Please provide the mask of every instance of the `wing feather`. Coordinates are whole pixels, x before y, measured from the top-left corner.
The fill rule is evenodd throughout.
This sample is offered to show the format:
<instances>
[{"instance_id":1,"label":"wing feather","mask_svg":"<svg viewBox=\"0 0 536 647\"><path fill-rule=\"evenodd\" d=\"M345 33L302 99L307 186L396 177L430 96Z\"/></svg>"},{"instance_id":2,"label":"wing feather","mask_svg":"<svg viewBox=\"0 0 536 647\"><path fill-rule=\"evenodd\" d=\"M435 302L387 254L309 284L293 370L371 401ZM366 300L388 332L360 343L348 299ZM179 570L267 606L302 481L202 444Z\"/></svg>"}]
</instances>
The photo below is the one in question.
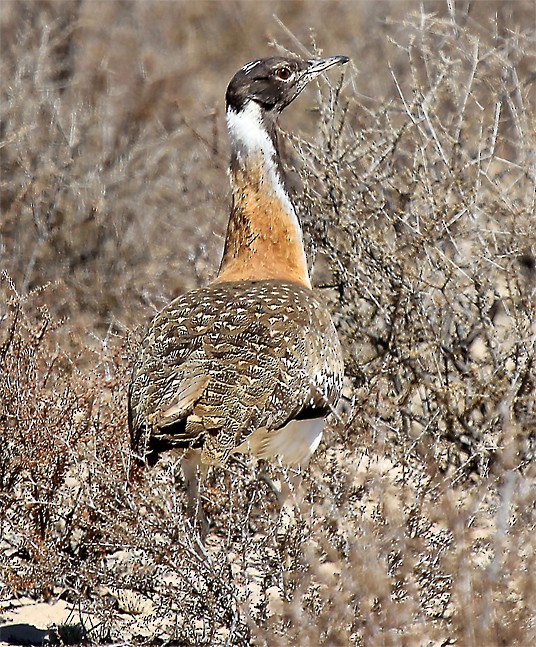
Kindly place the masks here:
<instances>
[{"instance_id":1,"label":"wing feather","mask_svg":"<svg viewBox=\"0 0 536 647\"><path fill-rule=\"evenodd\" d=\"M188 293L171 303L154 319L134 370L130 398L132 443L142 455L147 452L152 438L172 444L199 442L204 445L204 461L221 462L257 429L277 430L294 418L323 416L328 408L327 401L338 398L342 369L337 337L330 318L321 302L299 286L273 281L214 285ZM326 390L319 382L319 375L332 374L332 385ZM312 362L313 357L320 357L320 364Z\"/></svg>"}]
</instances>

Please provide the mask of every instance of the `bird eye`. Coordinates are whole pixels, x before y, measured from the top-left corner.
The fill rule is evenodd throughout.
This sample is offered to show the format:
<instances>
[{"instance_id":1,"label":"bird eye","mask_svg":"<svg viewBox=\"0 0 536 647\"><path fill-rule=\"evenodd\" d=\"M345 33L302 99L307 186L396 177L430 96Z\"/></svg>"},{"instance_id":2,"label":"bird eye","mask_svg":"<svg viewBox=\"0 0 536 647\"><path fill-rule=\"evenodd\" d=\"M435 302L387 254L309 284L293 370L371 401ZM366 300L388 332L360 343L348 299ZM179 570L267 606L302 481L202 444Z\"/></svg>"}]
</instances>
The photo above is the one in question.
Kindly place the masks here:
<instances>
[{"instance_id":1,"label":"bird eye","mask_svg":"<svg viewBox=\"0 0 536 647\"><path fill-rule=\"evenodd\" d=\"M285 81L289 79L292 74L291 70L287 67L280 67L282 68L278 68L275 72L275 75L280 79Z\"/></svg>"}]
</instances>

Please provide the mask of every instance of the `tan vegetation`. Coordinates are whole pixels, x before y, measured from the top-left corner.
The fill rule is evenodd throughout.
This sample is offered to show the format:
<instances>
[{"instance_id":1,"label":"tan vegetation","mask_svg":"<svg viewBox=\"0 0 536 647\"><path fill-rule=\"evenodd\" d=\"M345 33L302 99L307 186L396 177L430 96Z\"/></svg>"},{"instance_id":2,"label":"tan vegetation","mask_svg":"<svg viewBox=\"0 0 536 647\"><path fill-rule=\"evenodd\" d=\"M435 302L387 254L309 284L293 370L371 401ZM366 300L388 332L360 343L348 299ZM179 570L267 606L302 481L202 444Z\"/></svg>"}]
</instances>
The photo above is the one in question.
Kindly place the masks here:
<instances>
[{"instance_id":1,"label":"tan vegetation","mask_svg":"<svg viewBox=\"0 0 536 647\"><path fill-rule=\"evenodd\" d=\"M4 610L10 600L69 603L72 613L48 633L51 642L201 645L520 645L536 644L535 514L536 388L535 346L536 334L536 34L533 2L195 2L20 1L1 3L0 434L0 588ZM303 480L299 512L281 508L267 482L287 478L277 467L247 461L212 471L202 495L213 526L204 548L188 517L180 465L170 458L145 471L132 466L126 422L126 392L133 355L151 316L172 297L215 276L228 214L227 149L222 100L227 82L241 64L285 47L299 54L349 55L353 63L305 93L283 118L288 176L306 233L315 283L329 299L344 347L347 372L345 401Z\"/></svg>"}]
</instances>

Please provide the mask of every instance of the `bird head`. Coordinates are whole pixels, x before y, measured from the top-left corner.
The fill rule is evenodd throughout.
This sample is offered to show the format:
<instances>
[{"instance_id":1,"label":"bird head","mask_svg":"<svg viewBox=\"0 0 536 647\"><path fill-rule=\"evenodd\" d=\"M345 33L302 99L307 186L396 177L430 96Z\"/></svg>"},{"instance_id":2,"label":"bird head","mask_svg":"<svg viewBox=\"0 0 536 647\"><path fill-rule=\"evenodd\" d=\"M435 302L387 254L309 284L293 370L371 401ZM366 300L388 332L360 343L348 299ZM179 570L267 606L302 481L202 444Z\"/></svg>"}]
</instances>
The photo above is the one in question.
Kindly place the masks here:
<instances>
[{"instance_id":1,"label":"bird head","mask_svg":"<svg viewBox=\"0 0 536 647\"><path fill-rule=\"evenodd\" d=\"M329 68L335 65L345 64L349 61L348 57L341 56L312 60L305 60L294 57L275 57L253 61L242 67L235 75L229 84L226 95L227 108L237 113L242 110L252 101L259 105L265 112L279 113L297 97L310 81Z\"/></svg>"}]
</instances>

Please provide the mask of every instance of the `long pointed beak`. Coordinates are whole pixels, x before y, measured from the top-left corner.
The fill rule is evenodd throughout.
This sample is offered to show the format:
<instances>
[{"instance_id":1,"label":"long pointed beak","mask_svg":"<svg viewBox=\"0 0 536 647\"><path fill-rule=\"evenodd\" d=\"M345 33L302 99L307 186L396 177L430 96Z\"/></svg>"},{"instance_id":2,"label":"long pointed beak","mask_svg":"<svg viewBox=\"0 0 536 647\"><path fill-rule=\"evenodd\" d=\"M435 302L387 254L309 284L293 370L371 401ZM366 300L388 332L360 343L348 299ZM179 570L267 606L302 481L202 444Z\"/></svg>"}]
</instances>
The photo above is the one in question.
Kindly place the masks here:
<instances>
[{"instance_id":1,"label":"long pointed beak","mask_svg":"<svg viewBox=\"0 0 536 647\"><path fill-rule=\"evenodd\" d=\"M345 56L337 56L328 58L308 61L309 66L303 73L303 75L307 81L311 80L319 74L331 67L337 65L346 64L349 60L349 58Z\"/></svg>"},{"instance_id":2,"label":"long pointed beak","mask_svg":"<svg viewBox=\"0 0 536 647\"><path fill-rule=\"evenodd\" d=\"M345 56L337 56L328 58L306 61L308 67L301 72L286 99L280 102L277 109L279 113L294 100L304 89L310 82L323 72L333 66L347 63L350 59Z\"/></svg>"}]
</instances>

